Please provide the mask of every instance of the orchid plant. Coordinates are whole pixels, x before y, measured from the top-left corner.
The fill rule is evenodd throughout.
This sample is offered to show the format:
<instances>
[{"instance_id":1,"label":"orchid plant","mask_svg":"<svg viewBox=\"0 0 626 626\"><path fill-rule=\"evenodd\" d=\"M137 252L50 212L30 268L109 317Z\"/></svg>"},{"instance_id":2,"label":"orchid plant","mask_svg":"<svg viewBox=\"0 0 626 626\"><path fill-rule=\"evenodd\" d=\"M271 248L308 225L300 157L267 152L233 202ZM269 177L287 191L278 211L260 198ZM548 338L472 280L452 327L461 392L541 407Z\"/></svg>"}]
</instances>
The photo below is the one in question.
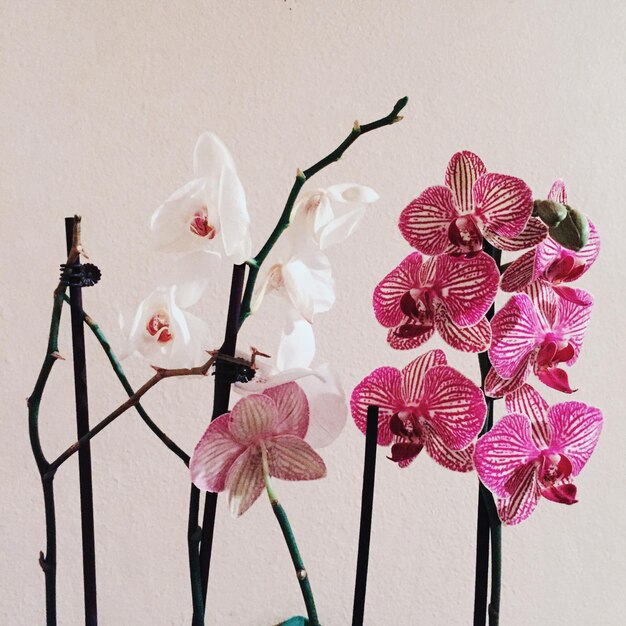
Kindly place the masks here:
<instances>
[{"instance_id":1,"label":"orchid plant","mask_svg":"<svg viewBox=\"0 0 626 626\"><path fill-rule=\"evenodd\" d=\"M139 354L154 370L153 376L135 391L100 327L82 309L81 289L91 283L85 280L87 266L81 266L80 216L71 220L69 253L54 299L46 357L28 404L31 445L43 484L48 547L39 560L45 575L47 626L56 625L56 522L53 484L57 469L77 452L81 471L81 516L83 540L86 624L96 624L97 615L93 517L90 489L82 491L83 479L91 481L90 440L133 406L151 431L187 466L191 483L187 538L194 626L204 623L217 494L227 490L231 513L237 518L250 510L264 489L286 540L308 615L291 618L283 623L320 625L308 575L288 519L273 489L271 478L294 481L321 479L328 468L316 450L330 444L340 433L347 416L345 396L337 372L328 364L312 365L315 354L314 324L316 316L330 309L336 299L329 248L346 240L355 230L370 204L379 198L373 189L356 183L340 184L299 194L306 181L339 158L363 134L399 122L408 98L401 98L387 116L363 126L356 121L349 135L334 151L304 171L300 169L275 227L256 255L251 255L253 231L244 189L233 156L217 136L209 132L200 135L193 154L193 179L176 191L153 213L150 223L155 248L169 255L157 282L149 288L133 314L120 317L125 340L123 355ZM44 454L39 437L39 406L51 370L59 358L58 337L63 303L68 303L72 309L77 401L84 409L76 442L51 462ZM162 379L185 376L205 376L214 370L214 403L198 444L190 456L163 431L141 406L141 398ZM86 369L80 358L83 322L95 333L129 399L91 428L86 411ZM250 356L237 351L238 332L250 314L261 314L264 298L272 293L285 297L285 322L279 341L259 337L259 345L278 344L274 358L252 347ZM205 322L190 311L205 294L209 276L218 275L225 262L234 263L224 339L217 348ZM200 493L205 492L204 512L200 518ZM231 404L231 387L240 399Z\"/></svg>"},{"instance_id":2,"label":"orchid plant","mask_svg":"<svg viewBox=\"0 0 626 626\"><path fill-rule=\"evenodd\" d=\"M415 350L428 342L436 330L449 347L478 355L481 375L481 387L448 365L442 350L431 350L413 358L402 370L387 366L375 369L352 390L351 409L356 427L365 433L368 407L378 407L378 446L391 446L389 459L405 469L423 450L442 467L458 472L478 471L479 494L474 626L486 623L490 548L492 553L490 625L498 625L501 576L501 523L514 526L531 516L541 498L568 506L577 502L574 481L596 447L602 425L601 410L576 401L568 401L549 406L539 393L526 382L533 373L541 383L561 393L573 394L565 367L573 366L579 358L594 301L590 293L569 285L592 267L600 248L597 231L584 215L568 205L564 181L555 181L546 200L534 199L528 184L516 177L489 172L480 157L466 150L453 156L448 165L442 186L428 187L400 213L399 230L414 250L382 279L373 292L374 316L387 331L387 343L396 350ZM494 399L505 398L506 414L494 425ZM498 288L512 296L494 316ZM501 252L525 251L516 259L502 266Z\"/></svg>"}]
</instances>

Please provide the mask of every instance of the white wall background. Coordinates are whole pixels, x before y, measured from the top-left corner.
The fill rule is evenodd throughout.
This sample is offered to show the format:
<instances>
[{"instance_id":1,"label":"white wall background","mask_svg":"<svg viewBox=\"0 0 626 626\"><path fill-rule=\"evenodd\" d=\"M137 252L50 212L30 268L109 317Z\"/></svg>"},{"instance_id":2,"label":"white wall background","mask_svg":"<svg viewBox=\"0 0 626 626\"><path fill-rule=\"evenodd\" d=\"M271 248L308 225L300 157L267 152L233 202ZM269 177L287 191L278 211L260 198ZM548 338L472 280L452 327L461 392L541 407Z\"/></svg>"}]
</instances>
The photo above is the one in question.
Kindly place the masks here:
<instances>
[{"instance_id":1,"label":"white wall background","mask_svg":"<svg viewBox=\"0 0 626 626\"><path fill-rule=\"evenodd\" d=\"M626 533L624 383L624 222L626 10L621 2L370 1L290 0L241 1L4 0L0 3L2 107L0 119L2 231L2 410L0 453L2 480L0 622L9 626L43 624L44 586L36 555L44 545L43 507L39 481L28 443L25 398L31 391L45 350L52 291L64 253L63 216L82 213L86 248L105 274L100 285L85 294L85 307L116 341L116 306L135 304L169 260L149 250L146 225L153 208L191 176L191 155L196 136L207 128L215 131L233 151L248 194L257 245L264 241L286 198L296 167L306 167L335 147L357 118L364 123L387 113L399 96L410 96L405 122L361 138L341 162L321 173L313 185L355 180L375 187L382 197L358 232L342 249L333 251L339 300L332 312L318 319L319 359L334 362L349 389L378 364L406 364L411 355L390 350L369 306L373 285L409 251L395 227L399 211L426 186L440 182L451 153L468 147L481 155L490 169L523 177L540 196L559 175L568 181L571 202L591 214L604 240L601 258L580 283L598 298L584 350L571 376L580 400L603 407L606 423L598 449L579 481L580 504L567 509L544 501L529 522L504 532L503 626L623 624ZM127 413L93 443L100 621L104 625L179 625L191 621L186 546L188 479L184 466L153 437L135 414ZM403 472L386 460L380 451L366 624L466 625L472 614L476 476L447 473L425 457ZM351 424L325 455L329 478L312 484L275 484L297 533L325 626L349 624L356 557L363 438ZM207 624L223 626L271 624L303 609L289 558L265 498L240 520L230 520L224 501L220 501ZM77 470L74 460L57 473L60 625L82 623ZM208 380L163 382L144 403L167 432L189 451L207 424L212 390ZM42 442L51 457L75 438L70 360L55 367L42 409ZM95 421L125 398L92 337L88 338L91 415ZM230 273L226 268L199 312L211 321L219 345ZM258 322L241 341L272 348L275 337ZM478 381L476 358L449 351L451 362ZM150 375L146 362L128 361L128 376L137 386ZM68 324L62 334L61 351L70 355ZM263 311L267 320L281 306L276 302Z\"/></svg>"}]
</instances>

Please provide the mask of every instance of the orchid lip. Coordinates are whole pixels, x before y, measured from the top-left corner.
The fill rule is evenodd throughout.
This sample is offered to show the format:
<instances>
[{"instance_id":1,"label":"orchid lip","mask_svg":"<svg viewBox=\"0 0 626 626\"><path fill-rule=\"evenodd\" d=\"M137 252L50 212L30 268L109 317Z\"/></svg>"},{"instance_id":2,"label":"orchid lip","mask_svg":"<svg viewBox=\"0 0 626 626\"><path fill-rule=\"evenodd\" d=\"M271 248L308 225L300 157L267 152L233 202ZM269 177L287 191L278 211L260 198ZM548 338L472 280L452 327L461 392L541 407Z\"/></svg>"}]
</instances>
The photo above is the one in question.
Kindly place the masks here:
<instances>
[{"instance_id":1,"label":"orchid lip","mask_svg":"<svg viewBox=\"0 0 626 626\"><path fill-rule=\"evenodd\" d=\"M189 225L190 231L194 234L202 238L206 238L210 240L214 238L217 232L216 228L208 222L207 210L204 206L202 210L196 211Z\"/></svg>"},{"instance_id":2,"label":"orchid lip","mask_svg":"<svg viewBox=\"0 0 626 626\"><path fill-rule=\"evenodd\" d=\"M146 328L147 332L152 336L160 343L167 343L173 339L173 334L170 330L170 322L168 312L161 310L154 313L147 323Z\"/></svg>"},{"instance_id":3,"label":"orchid lip","mask_svg":"<svg viewBox=\"0 0 626 626\"><path fill-rule=\"evenodd\" d=\"M465 253L474 253L482 250L483 244L483 237L474 219L471 215L463 215L451 222L448 229L448 236L451 243Z\"/></svg>"}]
</instances>

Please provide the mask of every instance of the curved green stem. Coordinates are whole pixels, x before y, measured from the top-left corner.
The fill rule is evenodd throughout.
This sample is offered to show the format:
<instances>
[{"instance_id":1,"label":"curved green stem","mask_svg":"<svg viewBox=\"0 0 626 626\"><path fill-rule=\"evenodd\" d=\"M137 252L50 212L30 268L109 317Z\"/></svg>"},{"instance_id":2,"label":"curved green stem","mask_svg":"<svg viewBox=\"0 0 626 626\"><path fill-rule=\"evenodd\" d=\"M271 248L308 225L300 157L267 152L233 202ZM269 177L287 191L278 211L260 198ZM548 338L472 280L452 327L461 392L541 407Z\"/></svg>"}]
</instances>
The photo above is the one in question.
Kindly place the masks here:
<instances>
[{"instance_id":1,"label":"curved green stem","mask_svg":"<svg viewBox=\"0 0 626 626\"><path fill-rule=\"evenodd\" d=\"M259 269L284 230L289 226L292 212L297 197L305 182L328 165L339 160L347 149L361 136L376 129L399 122L403 118L397 114L406 106L408 100L406 96L397 101L392 110L387 116L373 122L363 125L356 122L346 139L333 151L325 157L304 171L298 170L293 185L282 213L273 231L257 255L247 262L249 272L241 307L239 322L240 327L251 312L250 306Z\"/></svg>"},{"instance_id":2,"label":"curved green stem","mask_svg":"<svg viewBox=\"0 0 626 626\"><path fill-rule=\"evenodd\" d=\"M266 489L273 511L278 521L290 554L296 573L306 608L308 619L311 626L319 626L319 621L311 587L306 569L298 548L297 543L285 510L279 502L271 485L266 451L264 447L262 449L262 457L264 477Z\"/></svg>"}]
</instances>

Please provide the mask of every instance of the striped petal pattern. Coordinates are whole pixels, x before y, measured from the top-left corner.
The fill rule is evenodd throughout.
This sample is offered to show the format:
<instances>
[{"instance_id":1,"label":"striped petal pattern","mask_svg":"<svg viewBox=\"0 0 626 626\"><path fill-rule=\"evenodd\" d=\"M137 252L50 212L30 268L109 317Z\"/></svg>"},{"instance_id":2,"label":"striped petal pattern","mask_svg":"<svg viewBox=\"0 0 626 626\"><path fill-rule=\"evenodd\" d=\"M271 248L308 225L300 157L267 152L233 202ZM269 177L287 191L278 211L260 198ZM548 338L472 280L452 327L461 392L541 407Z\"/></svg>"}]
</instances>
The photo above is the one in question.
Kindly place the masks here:
<instances>
[{"instance_id":1,"label":"striped petal pattern","mask_svg":"<svg viewBox=\"0 0 626 626\"><path fill-rule=\"evenodd\" d=\"M465 473L474 470L474 445L472 444L461 450L452 450L446 446L442 439L432 426L426 424L424 430L424 445L427 453L433 460L443 467L453 471Z\"/></svg>"},{"instance_id":2,"label":"striped petal pattern","mask_svg":"<svg viewBox=\"0 0 626 626\"><path fill-rule=\"evenodd\" d=\"M491 323L493 335L492 345L489 351L489 357L494 368L499 375L506 379L512 378L519 370L525 360L538 344L538 336L543 329L533 303L527 295L519 294L512 297L494 316Z\"/></svg>"},{"instance_id":3,"label":"striped petal pattern","mask_svg":"<svg viewBox=\"0 0 626 626\"><path fill-rule=\"evenodd\" d=\"M580 402L571 401L558 404L550 408L548 418L552 431L551 448L558 451L566 456L572 464L572 476L578 475L588 460L595 448L601 432L603 419L602 414L599 409L592 407Z\"/></svg>"},{"instance_id":4,"label":"striped petal pattern","mask_svg":"<svg viewBox=\"0 0 626 626\"><path fill-rule=\"evenodd\" d=\"M526 286L534 281L535 263L536 250L530 250L519 257L509 264L503 273L501 279L501 287L504 292L522 292Z\"/></svg>"},{"instance_id":5,"label":"striped petal pattern","mask_svg":"<svg viewBox=\"0 0 626 626\"><path fill-rule=\"evenodd\" d=\"M448 233L450 223L458 217L458 212L455 206L452 191L447 187L436 186L428 188L417 198L410 203L401 213L399 221L400 232L412 247L427 255L436 255L445 253L450 244Z\"/></svg>"},{"instance_id":6,"label":"striped petal pattern","mask_svg":"<svg viewBox=\"0 0 626 626\"><path fill-rule=\"evenodd\" d=\"M473 209L473 202L472 191L475 183L480 176L487 173L487 169L481 159L474 153L467 151L463 151L455 154L451 159L448 165L445 178L446 185L451 189L455 202L457 208L460 213L471 213Z\"/></svg>"},{"instance_id":7,"label":"striped petal pattern","mask_svg":"<svg viewBox=\"0 0 626 626\"><path fill-rule=\"evenodd\" d=\"M419 356L403 368L401 372L401 394L405 402L416 401L421 395L425 377L427 372L436 366L447 365L447 360L443 350L432 350Z\"/></svg>"},{"instance_id":8,"label":"striped petal pattern","mask_svg":"<svg viewBox=\"0 0 626 626\"><path fill-rule=\"evenodd\" d=\"M504 524L511 525L516 525L528 518L536 509L540 496L540 492L537 479L537 475L538 469L536 465L529 464L519 468L514 474L511 479L508 486L511 495L507 498L499 500L497 504L498 515Z\"/></svg>"},{"instance_id":9,"label":"striped petal pattern","mask_svg":"<svg viewBox=\"0 0 626 626\"><path fill-rule=\"evenodd\" d=\"M508 237L499 234L490 228L485 228L483 233L485 238L494 246L500 250L509 251L518 251L537 246L548 237L548 228L540 219L531 216L528 221L522 232L517 235L512 237Z\"/></svg>"},{"instance_id":10,"label":"striped petal pattern","mask_svg":"<svg viewBox=\"0 0 626 626\"><path fill-rule=\"evenodd\" d=\"M274 437L267 442L266 446L270 475L283 480L314 480L326 476L326 467L321 457L315 452L311 446L299 437L292 435L283 435Z\"/></svg>"},{"instance_id":11,"label":"striped petal pattern","mask_svg":"<svg viewBox=\"0 0 626 626\"><path fill-rule=\"evenodd\" d=\"M514 413L526 415L530 418L533 440L538 448L545 448L549 447L551 439L551 432L548 417L548 404L538 392L531 386L527 384L523 384L520 388L505 396L505 405L508 413Z\"/></svg>"},{"instance_id":12,"label":"striped petal pattern","mask_svg":"<svg viewBox=\"0 0 626 626\"><path fill-rule=\"evenodd\" d=\"M489 229L495 233L507 237L514 237L523 231L531 215L533 206L531 189L520 179L515 177L492 173L487 173L476 181L473 189L474 211L483 223L485 229Z\"/></svg>"},{"instance_id":13,"label":"striped petal pattern","mask_svg":"<svg viewBox=\"0 0 626 626\"><path fill-rule=\"evenodd\" d=\"M468 258L448 256L441 256L436 258L437 266L436 282L438 297L445 307L451 319L460 326L471 326L478 323L488 310L496 296L500 276L494 260L486 254L481 252L475 256Z\"/></svg>"},{"instance_id":14,"label":"striped petal pattern","mask_svg":"<svg viewBox=\"0 0 626 626\"><path fill-rule=\"evenodd\" d=\"M456 349L461 351L475 353L486 351L490 347L492 338L491 326L486 317L481 318L478 323L472 326L462 327L454 323L450 318L446 310L443 306L437 306L435 314L435 325L437 330L442 338L447 344Z\"/></svg>"}]
</instances>

